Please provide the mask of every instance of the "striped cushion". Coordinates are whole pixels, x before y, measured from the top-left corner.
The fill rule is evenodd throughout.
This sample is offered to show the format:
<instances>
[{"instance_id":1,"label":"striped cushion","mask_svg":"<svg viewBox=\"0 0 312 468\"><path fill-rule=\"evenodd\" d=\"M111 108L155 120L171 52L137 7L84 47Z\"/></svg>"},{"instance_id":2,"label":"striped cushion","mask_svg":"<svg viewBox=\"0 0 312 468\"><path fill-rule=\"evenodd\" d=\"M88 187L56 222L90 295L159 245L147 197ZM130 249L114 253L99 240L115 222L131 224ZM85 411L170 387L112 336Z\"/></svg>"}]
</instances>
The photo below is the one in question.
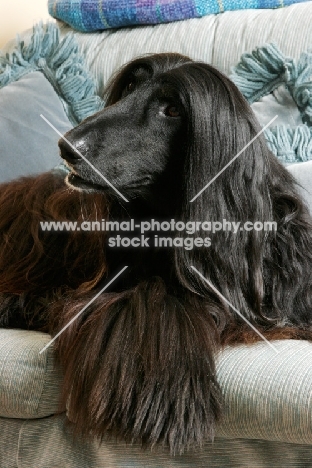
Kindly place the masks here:
<instances>
[{"instance_id":1,"label":"striped cushion","mask_svg":"<svg viewBox=\"0 0 312 468\"><path fill-rule=\"evenodd\" d=\"M237 65L241 59L241 55L267 43L276 43L284 55L298 60L301 53L310 49L312 42L312 30L311 26L312 8L312 1L274 10L246 10L236 11L173 23L105 31L99 33L85 34L74 32L76 38L87 65L94 77L101 95L109 79L122 65L139 56L150 53L173 52L181 53L195 59L209 63L229 75L233 66ZM73 30L61 23L62 36ZM22 37L27 42L32 31Z\"/></svg>"},{"instance_id":2,"label":"striped cushion","mask_svg":"<svg viewBox=\"0 0 312 468\"><path fill-rule=\"evenodd\" d=\"M113 440L103 440L100 445L97 441L81 440L74 440L64 424L64 415L36 420L14 420L0 418L0 468L151 468L310 468L312 464L312 451L309 445L246 439L232 439L216 438L213 443L206 444L204 448L187 452L181 456L169 457L167 450L143 450L137 445L119 443Z\"/></svg>"}]
</instances>

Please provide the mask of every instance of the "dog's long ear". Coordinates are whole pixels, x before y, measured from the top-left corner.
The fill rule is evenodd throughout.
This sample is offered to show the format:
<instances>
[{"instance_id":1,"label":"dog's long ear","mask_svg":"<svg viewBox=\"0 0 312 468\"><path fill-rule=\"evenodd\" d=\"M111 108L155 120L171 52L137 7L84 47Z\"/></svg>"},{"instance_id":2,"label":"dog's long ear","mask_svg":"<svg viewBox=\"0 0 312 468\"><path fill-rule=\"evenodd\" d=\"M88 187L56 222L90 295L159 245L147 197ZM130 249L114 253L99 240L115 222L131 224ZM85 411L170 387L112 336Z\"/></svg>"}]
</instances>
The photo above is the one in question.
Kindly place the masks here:
<instances>
[{"instance_id":1,"label":"dog's long ear","mask_svg":"<svg viewBox=\"0 0 312 468\"><path fill-rule=\"evenodd\" d=\"M200 247L191 250L177 249L175 253L177 275L184 286L205 297L213 295L210 286L191 270L192 265L217 287L224 297L248 317L268 322L263 316L271 313L271 318L281 318L283 304L272 303L278 283L283 276L279 269L287 269L291 260L296 265L295 269L297 274L304 262L297 247L294 233L301 236L298 244L307 248L311 257L311 242L307 237L306 214L294 187L293 180L268 149L263 135L256 136L261 129L246 101L233 83L219 72L205 64L189 63L169 73L179 88L189 120L188 137L189 146L184 168L183 195L184 199L179 215L183 221L204 221L221 222L224 226L216 233L200 230L196 235L211 238L210 248ZM243 224L247 221L264 223L277 220L279 232L268 232L264 230L245 231ZM237 233L231 232L223 220L240 223ZM291 242L290 260L285 253L280 259L281 251L286 249L287 242ZM294 296L287 307L288 311L294 306ZM300 224L290 231L289 222ZM284 273L283 285L285 289L288 274ZM307 273L310 260L304 265L303 270ZM199 193L209 183L206 189Z\"/></svg>"}]
</instances>

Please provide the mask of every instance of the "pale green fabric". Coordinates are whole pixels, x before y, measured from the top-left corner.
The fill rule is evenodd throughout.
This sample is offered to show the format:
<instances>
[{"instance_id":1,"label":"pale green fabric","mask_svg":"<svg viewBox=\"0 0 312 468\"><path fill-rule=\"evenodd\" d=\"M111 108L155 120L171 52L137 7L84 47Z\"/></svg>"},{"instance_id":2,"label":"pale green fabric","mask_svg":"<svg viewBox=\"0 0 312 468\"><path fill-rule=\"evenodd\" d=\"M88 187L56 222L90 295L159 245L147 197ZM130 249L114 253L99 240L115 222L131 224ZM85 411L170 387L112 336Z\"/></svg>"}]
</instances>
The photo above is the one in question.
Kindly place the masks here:
<instances>
[{"instance_id":1,"label":"pale green fabric","mask_svg":"<svg viewBox=\"0 0 312 468\"><path fill-rule=\"evenodd\" d=\"M279 353L276 353L265 341L251 346L230 347L223 351L218 358L217 372L225 400L225 405L223 418L216 435L228 438L243 438L291 442L303 444L312 444L312 344L304 341L286 340L273 343ZM53 363L53 345L46 352L39 354L40 350L49 342L50 336L42 333L19 330L9 330L1 329L0 336L0 416L14 418L39 418L53 414L58 410L59 387L61 383L61 373Z\"/></svg>"},{"instance_id":2,"label":"pale green fabric","mask_svg":"<svg viewBox=\"0 0 312 468\"><path fill-rule=\"evenodd\" d=\"M228 438L239 438L258 439L306 444L312 444L312 344L304 341L286 340L273 343L279 353L272 350L264 341L252 346L240 346L227 349L221 356L218 367L218 379L224 392L225 402L225 409L222 422L217 432L221 436Z\"/></svg>"},{"instance_id":3,"label":"pale green fabric","mask_svg":"<svg viewBox=\"0 0 312 468\"><path fill-rule=\"evenodd\" d=\"M135 28L125 28L114 31L107 31L97 34L74 33L86 58L86 62L97 81L100 93L111 76L119 67L135 57L148 53L167 52L178 52L189 56L194 59L202 60L215 66L229 76L232 67L240 61L242 53L251 52L254 48L268 43L275 42L285 55L297 59L301 53L310 49L312 45L312 30L311 26L312 12L312 2L290 6L286 8L271 10L248 10L231 12L178 22ZM69 32L70 28L64 27L63 33Z\"/></svg>"},{"instance_id":4,"label":"pale green fabric","mask_svg":"<svg viewBox=\"0 0 312 468\"><path fill-rule=\"evenodd\" d=\"M58 385L53 384L53 380L59 383L61 377L51 364L52 347L39 357L39 352L50 339L48 335L36 332L27 332L20 330L0 330L0 380L2 384L0 393L1 413L3 404L7 415L9 407L14 409L12 416L25 411L24 418L37 417L37 419L20 419L0 418L0 468L182 468L186 467L203 468L209 467L214 468L306 468L312 466L312 426L311 422L312 378L312 344L290 340L273 343L280 353L276 354L266 343L226 349L218 358L218 376L225 395L225 412L223 421L218 430L218 436L213 444L208 444L202 449L172 459L165 451L145 452L138 447L107 440L100 444L86 440L73 440L70 429L65 424L65 414L38 419L44 412L37 409L44 406L48 415L54 412L58 397ZM300 440L301 444L292 444L273 441L282 439L290 441Z\"/></svg>"},{"instance_id":5,"label":"pale green fabric","mask_svg":"<svg viewBox=\"0 0 312 468\"><path fill-rule=\"evenodd\" d=\"M0 468L310 468L312 464L312 448L308 445L303 445L240 439L230 440L217 438L213 444L207 444L204 450L191 452L183 456L169 457L165 452L155 452L143 451L138 447L104 440L100 447L95 443L81 442L73 440L64 426L64 417L59 416L45 418L41 420L16 420L0 419L0 434L5 434L5 438L0 435Z\"/></svg>"},{"instance_id":6,"label":"pale green fabric","mask_svg":"<svg viewBox=\"0 0 312 468\"><path fill-rule=\"evenodd\" d=\"M0 416L14 418L41 418L56 413L59 405L58 398L61 380L61 373L57 366L55 366L53 354L53 347L48 348L47 352L39 354L40 350L47 344L50 338L49 335L39 332L20 330L14 330L0 329Z\"/></svg>"}]
</instances>

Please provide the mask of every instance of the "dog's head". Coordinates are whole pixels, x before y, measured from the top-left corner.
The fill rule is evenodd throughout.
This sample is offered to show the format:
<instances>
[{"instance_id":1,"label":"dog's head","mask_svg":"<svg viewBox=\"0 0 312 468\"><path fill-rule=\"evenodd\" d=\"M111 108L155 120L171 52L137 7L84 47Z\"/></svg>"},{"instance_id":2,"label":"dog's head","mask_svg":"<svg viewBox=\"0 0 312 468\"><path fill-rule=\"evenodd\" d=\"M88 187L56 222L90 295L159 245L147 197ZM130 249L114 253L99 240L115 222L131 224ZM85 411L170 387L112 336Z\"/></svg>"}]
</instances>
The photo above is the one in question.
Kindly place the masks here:
<instances>
[{"instance_id":1,"label":"dog's head","mask_svg":"<svg viewBox=\"0 0 312 468\"><path fill-rule=\"evenodd\" d=\"M190 60L185 57L174 54L160 54L136 60L125 66L113 80L108 89L106 106L103 110L88 118L65 135L66 140L61 139L59 143L61 155L66 161L71 170L66 182L74 188L82 190L112 190L112 186L129 198L157 198L157 191L161 188L162 195L171 193L177 179L186 145L186 119L184 106L177 88L168 79L168 71Z\"/></svg>"},{"instance_id":2,"label":"dog's head","mask_svg":"<svg viewBox=\"0 0 312 468\"><path fill-rule=\"evenodd\" d=\"M130 200L141 199L172 214L194 195L230 161L259 131L259 126L249 106L234 84L221 73L209 65L195 61L178 54L157 54L134 60L124 67L108 86L106 106L103 110L88 118L68 133L60 141L61 154L71 169L66 181L72 187L82 190L106 190L114 194L114 188ZM244 161L227 182L220 186L229 194L237 185L238 181L255 173L255 165L262 165L262 159L256 155L265 153L265 142L259 138L240 159ZM205 192L202 199L205 206L209 206L208 200L216 196L214 187L214 193Z\"/></svg>"}]
</instances>

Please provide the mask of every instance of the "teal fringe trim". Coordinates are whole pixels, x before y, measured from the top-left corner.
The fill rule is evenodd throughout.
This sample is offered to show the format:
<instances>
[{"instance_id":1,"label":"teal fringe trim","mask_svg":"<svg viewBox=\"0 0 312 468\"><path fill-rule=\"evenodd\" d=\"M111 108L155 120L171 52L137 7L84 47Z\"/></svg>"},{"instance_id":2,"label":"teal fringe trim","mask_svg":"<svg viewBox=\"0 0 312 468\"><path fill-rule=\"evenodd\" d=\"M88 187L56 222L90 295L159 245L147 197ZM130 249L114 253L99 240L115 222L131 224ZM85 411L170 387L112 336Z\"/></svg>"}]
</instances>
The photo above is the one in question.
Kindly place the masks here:
<instances>
[{"instance_id":1,"label":"teal fringe trim","mask_svg":"<svg viewBox=\"0 0 312 468\"><path fill-rule=\"evenodd\" d=\"M269 44L254 50L251 54L247 53L243 54L239 63L232 71L231 78L241 91L250 104L269 94L282 84L286 85L301 114L303 124L294 129L284 125L266 130L265 134L270 150L285 164L307 161L312 159L312 109L312 53L303 53L297 63L292 59L285 57L275 44Z\"/></svg>"},{"instance_id":2,"label":"teal fringe trim","mask_svg":"<svg viewBox=\"0 0 312 468\"><path fill-rule=\"evenodd\" d=\"M257 101L262 97L270 93L284 82L287 69L291 68L293 62L289 59L286 59L275 44L268 44L261 48L254 49L251 54L247 53L243 54L239 63L233 70L231 76L232 81L237 85L250 104Z\"/></svg>"},{"instance_id":3,"label":"teal fringe trim","mask_svg":"<svg viewBox=\"0 0 312 468\"><path fill-rule=\"evenodd\" d=\"M290 164L307 161L312 159L312 129L305 125L299 126L296 128L291 128L284 125L268 129L264 132L267 143L270 149L281 162L285 164Z\"/></svg>"},{"instance_id":4,"label":"teal fringe trim","mask_svg":"<svg viewBox=\"0 0 312 468\"><path fill-rule=\"evenodd\" d=\"M72 33L67 34L64 38L60 40L60 30L53 22L45 25L41 23L34 26L32 37L29 44L25 45L24 41L19 39L15 48L10 54L0 55L0 89L30 72L39 71L47 78L59 96L70 121L74 126L90 115L104 108L103 100L96 93L95 84L86 66L83 58L78 51L78 45Z\"/></svg>"}]
</instances>

